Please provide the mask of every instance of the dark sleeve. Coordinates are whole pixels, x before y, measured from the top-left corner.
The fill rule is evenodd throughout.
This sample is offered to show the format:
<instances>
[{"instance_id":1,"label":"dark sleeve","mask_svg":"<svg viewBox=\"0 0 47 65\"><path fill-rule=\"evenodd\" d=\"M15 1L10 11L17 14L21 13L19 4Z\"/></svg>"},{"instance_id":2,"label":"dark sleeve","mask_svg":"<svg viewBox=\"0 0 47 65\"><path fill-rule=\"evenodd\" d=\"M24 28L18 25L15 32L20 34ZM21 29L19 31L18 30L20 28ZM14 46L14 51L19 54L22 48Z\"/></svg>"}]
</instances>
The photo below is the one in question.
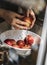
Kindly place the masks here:
<instances>
[{"instance_id":1,"label":"dark sleeve","mask_svg":"<svg viewBox=\"0 0 47 65\"><path fill-rule=\"evenodd\" d=\"M0 0L0 8L1 8L12 11L17 12L18 10L18 5L12 3L7 1L8 0ZM10 1L11 0L9 0L9 1Z\"/></svg>"},{"instance_id":2,"label":"dark sleeve","mask_svg":"<svg viewBox=\"0 0 47 65\"><path fill-rule=\"evenodd\" d=\"M5 0L0 0L0 8L12 11L17 12L18 10L18 6L15 4L13 4ZM0 23L2 23L5 19L4 18L0 16Z\"/></svg>"}]
</instances>

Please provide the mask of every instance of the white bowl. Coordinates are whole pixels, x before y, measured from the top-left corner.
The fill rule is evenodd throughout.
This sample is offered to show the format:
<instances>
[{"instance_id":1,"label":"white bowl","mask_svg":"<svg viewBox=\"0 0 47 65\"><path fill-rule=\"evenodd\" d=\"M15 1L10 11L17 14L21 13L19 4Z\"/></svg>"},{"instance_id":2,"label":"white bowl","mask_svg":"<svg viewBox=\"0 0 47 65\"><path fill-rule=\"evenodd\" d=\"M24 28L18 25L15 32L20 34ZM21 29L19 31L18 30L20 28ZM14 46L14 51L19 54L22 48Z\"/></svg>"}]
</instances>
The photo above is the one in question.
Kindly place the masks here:
<instances>
[{"instance_id":1,"label":"white bowl","mask_svg":"<svg viewBox=\"0 0 47 65\"><path fill-rule=\"evenodd\" d=\"M39 37L40 39L40 36L32 32L25 30L9 30L5 32L4 32L0 35L0 39L1 39L3 43L4 40L10 38L8 39L13 39L17 41L17 40L21 39L22 40L27 36L25 35L29 35L28 34L33 36L34 37ZM14 49L16 54L23 56L27 56L31 54L32 47L31 49L27 49L15 48L11 47L13 46L7 45L9 48ZM11 51L11 50L10 49L10 51Z\"/></svg>"}]
</instances>

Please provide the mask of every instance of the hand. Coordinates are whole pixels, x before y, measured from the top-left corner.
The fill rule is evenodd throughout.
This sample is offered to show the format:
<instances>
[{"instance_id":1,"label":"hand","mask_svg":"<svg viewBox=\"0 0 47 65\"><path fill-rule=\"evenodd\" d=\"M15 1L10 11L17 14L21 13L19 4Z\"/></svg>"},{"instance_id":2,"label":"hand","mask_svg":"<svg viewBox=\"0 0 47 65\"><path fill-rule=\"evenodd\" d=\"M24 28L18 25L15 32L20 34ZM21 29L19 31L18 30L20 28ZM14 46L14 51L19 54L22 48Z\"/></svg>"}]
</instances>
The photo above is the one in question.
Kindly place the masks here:
<instances>
[{"instance_id":1,"label":"hand","mask_svg":"<svg viewBox=\"0 0 47 65\"><path fill-rule=\"evenodd\" d=\"M15 17L21 18L24 17L14 12L8 10L2 9L0 9L0 16L4 19L5 19L6 22L11 25L15 27L13 28L23 29L27 29L26 25L27 23L23 21L19 20L21 19L16 19ZM22 27L22 25L23 25L23 26Z\"/></svg>"},{"instance_id":2,"label":"hand","mask_svg":"<svg viewBox=\"0 0 47 65\"><path fill-rule=\"evenodd\" d=\"M32 28L33 27L36 20L35 14L34 14L33 10L29 8L27 11L27 17L29 17L29 14L34 17L33 18L32 24L30 28Z\"/></svg>"},{"instance_id":3,"label":"hand","mask_svg":"<svg viewBox=\"0 0 47 65\"><path fill-rule=\"evenodd\" d=\"M12 20L11 24L15 29L17 28L18 29L28 29L27 24L29 23L19 20L21 19L13 18L13 22Z\"/></svg>"},{"instance_id":4,"label":"hand","mask_svg":"<svg viewBox=\"0 0 47 65\"><path fill-rule=\"evenodd\" d=\"M11 11L6 11L5 9L6 14L5 12L5 18L8 23L16 29L16 28L19 29L26 29L29 28L25 25L29 24L25 22L21 20L20 19L20 18L24 17L16 13ZM19 19L17 19L18 17ZM8 13L9 13L9 14L8 15Z\"/></svg>"},{"instance_id":5,"label":"hand","mask_svg":"<svg viewBox=\"0 0 47 65\"><path fill-rule=\"evenodd\" d=\"M20 15L15 12L9 11L10 10L0 9L0 16L4 18L6 21L8 23L14 27L16 30L16 28L19 29L28 29L32 28L35 22L35 16L33 12L32 11L31 9L29 12L27 12L27 14L30 13L29 14L33 15L33 16L34 19L30 28L29 25L27 22L20 20L20 18L24 17ZM18 20L17 18L18 16ZM4 15L5 15L5 16L4 17Z\"/></svg>"},{"instance_id":6,"label":"hand","mask_svg":"<svg viewBox=\"0 0 47 65\"><path fill-rule=\"evenodd\" d=\"M34 13L31 9L27 10L27 17L28 17L30 13L33 17L33 20L31 24L33 24L29 27L30 24L27 22L21 20L20 18L21 18L25 17L23 16L19 15L21 16L17 15L19 16L16 15L16 17L13 17L13 22L12 20L11 24L14 28L14 29L18 28L16 29L29 29L33 27L36 19ZM17 18L18 16L18 20Z\"/></svg>"},{"instance_id":7,"label":"hand","mask_svg":"<svg viewBox=\"0 0 47 65\"><path fill-rule=\"evenodd\" d=\"M26 25L27 24L19 19L14 18L16 17L20 18L24 17L14 12L8 10L2 9L0 9L0 16L3 17L3 20L4 18L6 22L12 26L14 26L14 28L23 29L27 29ZM5 16L4 17L4 15L5 15ZM20 25L19 26L19 24L20 24ZM22 25L23 25L23 26L22 27Z\"/></svg>"}]
</instances>

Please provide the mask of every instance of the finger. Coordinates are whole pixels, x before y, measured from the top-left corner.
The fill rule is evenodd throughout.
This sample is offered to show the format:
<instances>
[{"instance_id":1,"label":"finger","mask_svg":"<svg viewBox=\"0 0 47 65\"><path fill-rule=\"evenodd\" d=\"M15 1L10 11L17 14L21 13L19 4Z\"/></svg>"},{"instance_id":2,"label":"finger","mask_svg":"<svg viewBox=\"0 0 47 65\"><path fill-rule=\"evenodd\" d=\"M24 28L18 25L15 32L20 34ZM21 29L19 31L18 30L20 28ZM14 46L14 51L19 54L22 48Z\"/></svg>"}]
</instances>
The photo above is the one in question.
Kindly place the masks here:
<instances>
[{"instance_id":1,"label":"finger","mask_svg":"<svg viewBox=\"0 0 47 65\"><path fill-rule=\"evenodd\" d=\"M32 18L36 19L35 16L34 12L30 9L30 14L34 17Z\"/></svg>"},{"instance_id":2,"label":"finger","mask_svg":"<svg viewBox=\"0 0 47 65\"><path fill-rule=\"evenodd\" d=\"M13 30L18 29L19 31L19 28L14 25L12 25L12 29L15 29Z\"/></svg>"},{"instance_id":3,"label":"finger","mask_svg":"<svg viewBox=\"0 0 47 65\"><path fill-rule=\"evenodd\" d=\"M18 19L14 19L15 21L15 23L23 25L26 25L27 23Z\"/></svg>"},{"instance_id":4,"label":"finger","mask_svg":"<svg viewBox=\"0 0 47 65\"><path fill-rule=\"evenodd\" d=\"M34 16L35 15L33 11L30 9L30 14Z\"/></svg>"},{"instance_id":5,"label":"finger","mask_svg":"<svg viewBox=\"0 0 47 65\"><path fill-rule=\"evenodd\" d=\"M22 26L17 24L12 25L16 28L21 29L27 29L27 27L26 26Z\"/></svg>"},{"instance_id":6,"label":"finger","mask_svg":"<svg viewBox=\"0 0 47 65\"><path fill-rule=\"evenodd\" d=\"M36 20L36 18L34 13L30 8L30 13L33 17L33 19L31 29L33 27Z\"/></svg>"},{"instance_id":7,"label":"finger","mask_svg":"<svg viewBox=\"0 0 47 65\"><path fill-rule=\"evenodd\" d=\"M18 19L14 19L13 22L15 22L15 24L26 26L27 26L28 28L29 24L28 22L22 21Z\"/></svg>"}]
</instances>

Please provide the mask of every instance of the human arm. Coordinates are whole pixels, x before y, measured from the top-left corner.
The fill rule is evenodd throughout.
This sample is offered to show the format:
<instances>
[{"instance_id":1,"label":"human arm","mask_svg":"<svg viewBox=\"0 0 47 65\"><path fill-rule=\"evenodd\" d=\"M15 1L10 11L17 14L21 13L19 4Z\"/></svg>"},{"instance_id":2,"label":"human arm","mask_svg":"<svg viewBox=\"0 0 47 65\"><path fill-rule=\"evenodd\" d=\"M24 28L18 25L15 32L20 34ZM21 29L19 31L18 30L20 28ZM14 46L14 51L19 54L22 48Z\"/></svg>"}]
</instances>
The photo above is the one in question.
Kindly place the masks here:
<instances>
[{"instance_id":1,"label":"human arm","mask_svg":"<svg viewBox=\"0 0 47 65\"><path fill-rule=\"evenodd\" d=\"M16 28L19 29L28 29L28 25L27 27L28 23L26 22L21 20L22 17L25 17L18 14L16 12L8 11L10 10L0 9L0 17L4 18L7 23L8 23L16 29ZM33 25L31 25L33 28L34 22ZM30 14L32 14L31 12Z\"/></svg>"}]
</instances>

